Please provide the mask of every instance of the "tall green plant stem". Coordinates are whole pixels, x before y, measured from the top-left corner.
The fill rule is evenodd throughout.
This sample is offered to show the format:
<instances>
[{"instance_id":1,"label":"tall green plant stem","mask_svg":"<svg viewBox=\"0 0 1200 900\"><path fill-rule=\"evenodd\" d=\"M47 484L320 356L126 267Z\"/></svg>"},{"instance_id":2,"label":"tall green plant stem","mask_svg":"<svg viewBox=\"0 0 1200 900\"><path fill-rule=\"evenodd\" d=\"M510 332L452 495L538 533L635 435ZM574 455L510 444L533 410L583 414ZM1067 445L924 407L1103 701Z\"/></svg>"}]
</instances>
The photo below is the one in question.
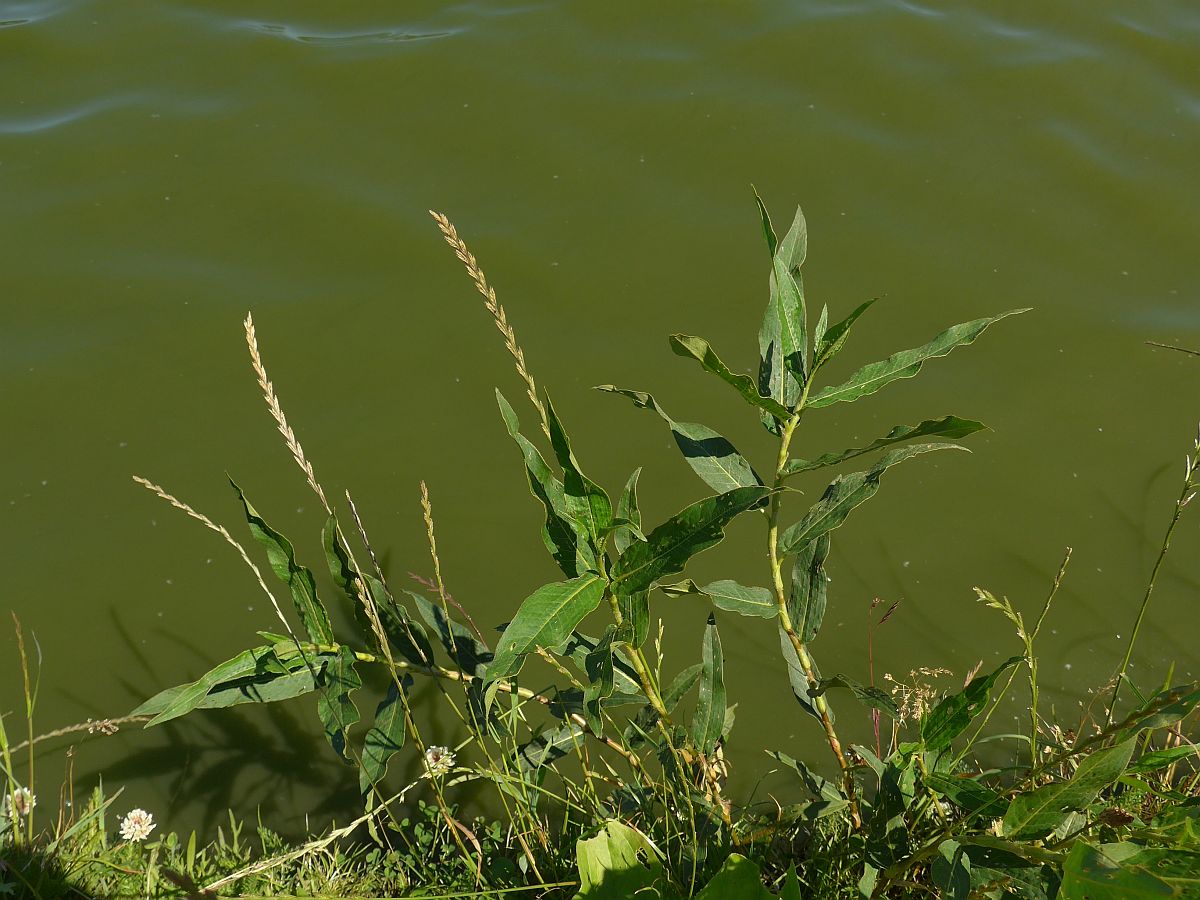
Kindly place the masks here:
<instances>
[{"instance_id":1,"label":"tall green plant stem","mask_svg":"<svg viewBox=\"0 0 1200 900\"><path fill-rule=\"evenodd\" d=\"M1148 581L1146 590L1133 626L1121 666L1117 673L1107 715L1108 724L1112 723L1120 688L1126 677L1138 636L1145 617L1158 575L1171 543L1174 533L1185 507L1194 495L1196 488L1195 476L1200 464L1200 453L1188 457L1183 488L1174 506L1173 514ZM1200 437L1196 446L1200 450Z\"/></svg>"},{"instance_id":2,"label":"tall green plant stem","mask_svg":"<svg viewBox=\"0 0 1200 900\"><path fill-rule=\"evenodd\" d=\"M781 625L791 642L811 689L815 692L818 687L818 679L815 668L805 644L796 631L787 607L787 594L784 584L778 544L783 470L788 460L791 440L801 419L809 388L807 382L792 418L783 424L780 437L780 445L772 485L773 490L768 511L768 553L774 592ZM842 774L843 787L850 805L851 816L856 829L862 826L853 779L824 695L813 695L812 700L826 734L828 744L836 759Z\"/></svg>"}]
</instances>

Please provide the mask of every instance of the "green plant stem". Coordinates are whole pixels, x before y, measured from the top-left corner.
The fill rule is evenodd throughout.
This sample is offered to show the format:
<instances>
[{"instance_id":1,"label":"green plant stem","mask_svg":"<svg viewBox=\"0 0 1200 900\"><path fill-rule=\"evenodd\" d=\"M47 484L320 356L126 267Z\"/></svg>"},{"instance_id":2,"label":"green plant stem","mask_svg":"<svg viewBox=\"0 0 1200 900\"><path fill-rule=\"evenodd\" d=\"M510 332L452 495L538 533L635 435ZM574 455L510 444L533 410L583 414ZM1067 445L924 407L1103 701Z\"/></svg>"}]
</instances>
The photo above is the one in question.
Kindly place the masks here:
<instances>
[{"instance_id":1,"label":"green plant stem","mask_svg":"<svg viewBox=\"0 0 1200 900\"><path fill-rule=\"evenodd\" d=\"M1195 491L1194 477L1200 462L1200 454L1194 457L1189 457L1183 488L1174 506L1174 510L1149 579L1126 649L1122 663L1117 673L1112 695L1108 705L1107 724L1112 724L1121 684L1125 680L1134 650L1158 576L1184 508Z\"/></svg>"},{"instance_id":2,"label":"green plant stem","mask_svg":"<svg viewBox=\"0 0 1200 900\"><path fill-rule=\"evenodd\" d=\"M783 470L788 460L791 440L801 419L811 380L805 386L797 407L791 418L783 424L780 436L780 445L775 468L768 514L768 554L775 597L781 626L791 642L814 696L812 700L825 732L827 741L836 759L842 774L843 787L850 805L851 818L857 830L862 824L852 775L829 711L824 695L814 695L819 685L816 671L806 646L796 631L787 607L787 593L784 585L778 544Z\"/></svg>"}]
</instances>

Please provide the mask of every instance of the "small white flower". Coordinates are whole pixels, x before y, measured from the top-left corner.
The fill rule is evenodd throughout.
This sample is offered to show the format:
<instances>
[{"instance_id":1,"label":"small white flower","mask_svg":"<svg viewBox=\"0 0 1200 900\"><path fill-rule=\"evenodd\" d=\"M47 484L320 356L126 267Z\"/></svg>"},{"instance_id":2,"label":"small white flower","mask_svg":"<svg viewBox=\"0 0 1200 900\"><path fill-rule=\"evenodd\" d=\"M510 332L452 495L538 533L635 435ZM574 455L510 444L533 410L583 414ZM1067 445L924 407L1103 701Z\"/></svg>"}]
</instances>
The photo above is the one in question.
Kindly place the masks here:
<instances>
[{"instance_id":1,"label":"small white flower","mask_svg":"<svg viewBox=\"0 0 1200 900\"><path fill-rule=\"evenodd\" d=\"M444 746L430 746L425 753L425 764L430 777L440 777L445 775L455 766L456 756L450 749Z\"/></svg>"},{"instance_id":2,"label":"small white flower","mask_svg":"<svg viewBox=\"0 0 1200 900\"><path fill-rule=\"evenodd\" d=\"M137 808L129 812L122 821L120 827L120 835L124 840L137 842L145 840L156 826L152 815L143 809Z\"/></svg>"},{"instance_id":3,"label":"small white flower","mask_svg":"<svg viewBox=\"0 0 1200 900\"><path fill-rule=\"evenodd\" d=\"M12 793L5 796L4 805L4 817L9 818L26 816L36 807L37 797L27 787L18 787Z\"/></svg>"}]
</instances>

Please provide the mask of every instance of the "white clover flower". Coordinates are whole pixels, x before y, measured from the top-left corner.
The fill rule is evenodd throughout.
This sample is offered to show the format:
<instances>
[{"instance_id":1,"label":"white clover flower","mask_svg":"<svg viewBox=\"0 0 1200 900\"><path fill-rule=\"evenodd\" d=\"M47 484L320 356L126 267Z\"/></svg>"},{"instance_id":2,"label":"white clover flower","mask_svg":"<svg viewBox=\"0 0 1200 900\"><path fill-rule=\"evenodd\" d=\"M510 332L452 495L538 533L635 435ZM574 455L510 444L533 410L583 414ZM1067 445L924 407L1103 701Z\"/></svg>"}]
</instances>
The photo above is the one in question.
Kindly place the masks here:
<instances>
[{"instance_id":1,"label":"white clover flower","mask_svg":"<svg viewBox=\"0 0 1200 900\"><path fill-rule=\"evenodd\" d=\"M18 787L4 798L4 816L9 819L26 816L36 807L37 797L27 787Z\"/></svg>"},{"instance_id":2,"label":"white clover flower","mask_svg":"<svg viewBox=\"0 0 1200 900\"><path fill-rule=\"evenodd\" d=\"M122 820L119 831L122 838L128 841L140 842L147 838L155 827L152 814L142 809L138 808L130 811Z\"/></svg>"},{"instance_id":3,"label":"white clover flower","mask_svg":"<svg viewBox=\"0 0 1200 900\"><path fill-rule=\"evenodd\" d=\"M457 756L446 746L430 746L425 752L425 764L430 777L440 777L446 775L455 765Z\"/></svg>"}]
</instances>

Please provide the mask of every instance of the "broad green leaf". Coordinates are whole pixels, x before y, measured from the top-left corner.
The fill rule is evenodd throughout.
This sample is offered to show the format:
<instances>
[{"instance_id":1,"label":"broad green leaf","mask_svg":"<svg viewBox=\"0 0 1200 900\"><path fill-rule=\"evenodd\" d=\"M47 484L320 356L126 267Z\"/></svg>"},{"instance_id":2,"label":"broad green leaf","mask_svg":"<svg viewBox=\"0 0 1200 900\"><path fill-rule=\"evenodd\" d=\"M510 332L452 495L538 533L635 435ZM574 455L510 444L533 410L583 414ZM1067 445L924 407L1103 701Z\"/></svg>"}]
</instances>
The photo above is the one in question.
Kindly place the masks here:
<instances>
[{"instance_id":1,"label":"broad green leaf","mask_svg":"<svg viewBox=\"0 0 1200 900\"><path fill-rule=\"evenodd\" d=\"M659 851L645 835L624 823L608 819L595 837L577 842L576 861L580 879L580 892L574 896L580 900L628 900L635 897L656 900L664 895L654 887L663 875Z\"/></svg>"},{"instance_id":2,"label":"broad green leaf","mask_svg":"<svg viewBox=\"0 0 1200 900\"><path fill-rule=\"evenodd\" d=\"M934 884L941 890L939 896L947 900L967 900L971 895L971 869L970 858L959 843L953 840L945 840L938 847L938 853L930 869Z\"/></svg>"},{"instance_id":3,"label":"broad green leaf","mask_svg":"<svg viewBox=\"0 0 1200 900\"><path fill-rule=\"evenodd\" d=\"M618 595L618 607L622 615L623 621L618 639L635 647L641 647L648 638L650 620L648 591L641 591L631 594Z\"/></svg>"},{"instance_id":4,"label":"broad green leaf","mask_svg":"<svg viewBox=\"0 0 1200 900\"><path fill-rule=\"evenodd\" d=\"M581 537L567 510L563 484L556 478L540 453L520 432L518 419L514 410L501 393L496 390L497 401L509 435L517 444L523 455L530 489L543 505L546 517L542 527L543 542L563 572L569 577L575 577L596 566L595 554L588 542Z\"/></svg>"},{"instance_id":5,"label":"broad green leaf","mask_svg":"<svg viewBox=\"0 0 1200 900\"><path fill-rule=\"evenodd\" d=\"M806 378L807 362L806 311L800 269L805 259L807 237L805 220L799 208L789 231L779 243L772 259L772 269L769 279L769 301L758 336L760 359L758 382L758 394L773 398L787 408L795 406Z\"/></svg>"},{"instance_id":6,"label":"broad green leaf","mask_svg":"<svg viewBox=\"0 0 1200 900\"><path fill-rule=\"evenodd\" d=\"M316 644L333 644L334 636L328 614L317 596L314 578L309 570L296 562L293 547L287 538L269 526L250 503L238 485L230 479L231 484L243 505L252 535L266 549L270 566L280 580L288 585L303 626L310 639Z\"/></svg>"},{"instance_id":7,"label":"broad green leaf","mask_svg":"<svg viewBox=\"0 0 1200 900\"><path fill-rule=\"evenodd\" d=\"M860 316L876 302L873 298L865 302L859 306L845 319L826 330L821 328L818 333L814 333L814 361L812 367L814 373L822 366L833 358L843 347L848 337L850 329ZM826 314L826 310L822 310L822 319Z\"/></svg>"},{"instance_id":8,"label":"broad green leaf","mask_svg":"<svg viewBox=\"0 0 1200 900\"><path fill-rule=\"evenodd\" d=\"M897 426L882 438L877 439L867 446L826 453L813 460L799 459L788 461L781 473L786 477L807 471L838 464L847 460L911 438L930 436L939 436L955 440L987 428L982 423L953 416L946 416L940 419L924 421L914 426Z\"/></svg>"},{"instance_id":9,"label":"broad green leaf","mask_svg":"<svg viewBox=\"0 0 1200 900\"><path fill-rule=\"evenodd\" d=\"M1104 789L1118 780L1130 761L1136 742L1134 737L1121 744L1097 751L1084 757L1070 779L1066 781L1057 781L1014 797L1002 821L1001 834L1011 840L1027 840L1042 837L1052 831L1073 811L1085 809Z\"/></svg>"},{"instance_id":10,"label":"broad green leaf","mask_svg":"<svg viewBox=\"0 0 1200 900\"><path fill-rule=\"evenodd\" d=\"M821 716L815 705L815 699L810 693L810 684L801 664L796 650L789 636L781 626L779 630L781 647L781 653L787 666L789 681L793 694L804 710L819 720ZM827 713L831 721L835 720L833 710L827 707ZM819 677L814 660L813 665L815 674Z\"/></svg>"},{"instance_id":11,"label":"broad green leaf","mask_svg":"<svg viewBox=\"0 0 1200 900\"><path fill-rule=\"evenodd\" d=\"M1132 843L1122 844L1093 845L1080 841L1073 846L1063 865L1063 878L1059 896L1063 900L1147 900L1151 898L1200 896L1200 854L1174 849L1146 849Z\"/></svg>"},{"instance_id":12,"label":"broad green leaf","mask_svg":"<svg viewBox=\"0 0 1200 900\"><path fill-rule=\"evenodd\" d=\"M605 590L605 581L596 573L587 573L573 580L545 585L526 598L514 618L505 629L496 649L494 658L487 668L486 680L490 683L500 678L515 676L521 669L525 656L540 647L551 648L565 643L582 620L599 605Z\"/></svg>"},{"instance_id":13,"label":"broad green leaf","mask_svg":"<svg viewBox=\"0 0 1200 900\"><path fill-rule=\"evenodd\" d=\"M791 411L772 397L761 395L754 380L749 375L733 373L720 359L705 339L680 333L670 336L670 344L674 352L681 357L689 357L698 361L704 369L729 384L745 399L754 406L769 413L779 419L788 419L791 415Z\"/></svg>"},{"instance_id":14,"label":"broad green leaf","mask_svg":"<svg viewBox=\"0 0 1200 900\"><path fill-rule=\"evenodd\" d=\"M564 643L550 648L557 655L569 658L582 670L586 670L586 657L600 646L600 640L575 630ZM614 692L632 694L641 692L641 686L635 669L619 656L614 656Z\"/></svg>"},{"instance_id":15,"label":"broad green leaf","mask_svg":"<svg viewBox=\"0 0 1200 900\"><path fill-rule=\"evenodd\" d=\"M802 900L799 882L796 872L795 863L789 864L789 866L786 873L783 886L778 896L780 900Z\"/></svg>"},{"instance_id":16,"label":"broad green leaf","mask_svg":"<svg viewBox=\"0 0 1200 900\"><path fill-rule=\"evenodd\" d=\"M613 644L616 631L614 625L609 625L600 639L595 649L586 655L584 668L587 681L584 693L585 716L592 733L599 736L603 734L603 724L601 716L602 703L614 693L614 653Z\"/></svg>"},{"instance_id":17,"label":"broad green leaf","mask_svg":"<svg viewBox=\"0 0 1200 900\"><path fill-rule=\"evenodd\" d=\"M962 841L966 854L969 858L972 887L977 896L990 898L1011 897L1027 900L1051 900L1057 896L1058 879L1054 868L1025 858L1009 850L986 843L982 837L978 836ZM998 890L994 888L997 884L1006 886ZM1021 850L1020 845L1008 845Z\"/></svg>"},{"instance_id":18,"label":"broad green leaf","mask_svg":"<svg viewBox=\"0 0 1200 900\"><path fill-rule=\"evenodd\" d=\"M1121 722L1109 729L1105 733L1116 732L1119 740L1147 730L1152 730L1173 726L1200 706L1200 682L1193 682L1172 687L1155 695Z\"/></svg>"},{"instance_id":19,"label":"broad green leaf","mask_svg":"<svg viewBox=\"0 0 1200 900\"><path fill-rule=\"evenodd\" d=\"M518 749L517 754L519 765L523 771L530 772L551 764L581 746L584 728L574 722L568 722L559 726L542 732Z\"/></svg>"},{"instance_id":20,"label":"broad green leaf","mask_svg":"<svg viewBox=\"0 0 1200 900\"><path fill-rule=\"evenodd\" d=\"M394 598L386 586L375 576L362 573L362 577L379 613L381 623L391 646L412 664L419 666L431 666L434 660L433 651L423 628L418 621L410 617L405 607Z\"/></svg>"},{"instance_id":21,"label":"broad green leaf","mask_svg":"<svg viewBox=\"0 0 1200 900\"><path fill-rule=\"evenodd\" d=\"M900 717L896 703L889 694L877 687L865 685L855 679L842 674L837 674L830 677L821 679L813 696L818 696L832 688L839 688L849 690L860 702L869 707L886 713L895 720L899 721Z\"/></svg>"},{"instance_id":22,"label":"broad green leaf","mask_svg":"<svg viewBox=\"0 0 1200 900\"><path fill-rule=\"evenodd\" d=\"M1008 802L998 793L988 786L971 777L950 775L936 772L929 772L921 777L927 786L967 812L986 820L1001 817L1007 808Z\"/></svg>"},{"instance_id":23,"label":"broad green leaf","mask_svg":"<svg viewBox=\"0 0 1200 900\"><path fill-rule=\"evenodd\" d=\"M920 727L922 742L927 750L937 752L948 748L956 737L968 727L973 718L979 714L987 704L990 690L998 678L1008 669L1024 660L1023 656L1015 656L1008 659L990 674L977 676L960 692L942 699L921 721Z\"/></svg>"},{"instance_id":24,"label":"broad green leaf","mask_svg":"<svg viewBox=\"0 0 1200 900\"><path fill-rule=\"evenodd\" d=\"M336 586L342 590L364 634L371 634L373 638L378 638L373 632L370 622L357 591L358 573L336 518L332 513L327 519L322 532L322 542L330 574Z\"/></svg>"},{"instance_id":25,"label":"broad green leaf","mask_svg":"<svg viewBox=\"0 0 1200 900\"><path fill-rule=\"evenodd\" d=\"M896 353L884 360L866 365L853 374L845 383L824 389L808 399L808 408L819 408L838 402L852 401L873 393L893 381L915 376L927 360L944 356L957 347L972 343L988 326L1006 317L1028 311L1028 309L1014 309L993 317L979 319L953 326L920 347Z\"/></svg>"},{"instance_id":26,"label":"broad green leaf","mask_svg":"<svg viewBox=\"0 0 1200 900\"><path fill-rule=\"evenodd\" d=\"M487 665L493 659L493 655L488 647L479 640L469 628L452 618L448 619L445 612L441 606L430 601L423 596L414 592L408 592L413 599L421 616L438 636L442 644L459 669L469 675L483 677Z\"/></svg>"},{"instance_id":27,"label":"broad green leaf","mask_svg":"<svg viewBox=\"0 0 1200 900\"><path fill-rule=\"evenodd\" d=\"M605 392L619 394L632 400L636 406L656 412L667 424L686 462L707 485L719 492L763 484L762 480L731 443L719 434L703 425L675 422L649 393L622 389L609 385L601 385L596 388Z\"/></svg>"},{"instance_id":28,"label":"broad green leaf","mask_svg":"<svg viewBox=\"0 0 1200 900\"><path fill-rule=\"evenodd\" d=\"M646 543L639 542L629 546L612 568L612 590L619 595L635 593L649 589L658 579L681 572L689 558L723 540L725 525L738 514L761 506L770 493L769 489L757 486L740 488L692 504L649 533Z\"/></svg>"},{"instance_id":29,"label":"broad green leaf","mask_svg":"<svg viewBox=\"0 0 1200 900\"><path fill-rule=\"evenodd\" d=\"M779 539L779 554L784 556L797 552L811 541L841 525L853 509L865 502L877 492L881 478L888 468L914 456L931 451L946 449L966 449L954 444L930 443L913 445L896 449L884 454L869 471L851 473L839 476L828 487L820 499L809 509L804 518L787 529Z\"/></svg>"},{"instance_id":30,"label":"broad green leaf","mask_svg":"<svg viewBox=\"0 0 1200 900\"><path fill-rule=\"evenodd\" d=\"M388 686L387 694L376 709L374 721L364 740L360 773L360 791L364 794L384 778L390 758L403 747L406 735L406 725L404 705L405 701L396 682L392 681ZM406 677L404 684L405 691L412 685L411 677Z\"/></svg>"},{"instance_id":31,"label":"broad green leaf","mask_svg":"<svg viewBox=\"0 0 1200 900\"><path fill-rule=\"evenodd\" d=\"M807 644L814 640L823 622L827 604L828 578L823 567L829 553L831 540L829 532L825 532L815 539L805 543L795 557L792 573L788 609L793 626L803 643Z\"/></svg>"},{"instance_id":32,"label":"broad green leaf","mask_svg":"<svg viewBox=\"0 0 1200 900\"><path fill-rule=\"evenodd\" d=\"M707 585L699 590L708 596L716 607L742 615L766 618L772 618L778 614L778 608L769 589L758 587L747 587L730 580L721 580Z\"/></svg>"},{"instance_id":33,"label":"broad green leaf","mask_svg":"<svg viewBox=\"0 0 1200 900\"><path fill-rule=\"evenodd\" d=\"M346 760L349 729L359 720L360 715L350 696L352 692L361 687L362 682L355 668L355 655L350 648L342 646L337 654L331 655L323 671L318 696L318 712L327 740L338 755Z\"/></svg>"},{"instance_id":34,"label":"broad green leaf","mask_svg":"<svg viewBox=\"0 0 1200 900\"><path fill-rule=\"evenodd\" d=\"M642 520L637 495L637 484L642 470L639 466L630 476L618 500L617 511L617 518L630 522L636 529L629 527L621 527L616 529L614 535L614 544L617 554L623 553L626 548L636 540L644 540L644 536L641 532Z\"/></svg>"},{"instance_id":35,"label":"broad green leaf","mask_svg":"<svg viewBox=\"0 0 1200 900\"><path fill-rule=\"evenodd\" d=\"M546 404L551 442L563 474L563 485L566 510L577 526L577 530L588 534L594 547L599 552L604 536L612 522L612 505L607 493L583 473L573 452L569 438L551 402L547 396Z\"/></svg>"},{"instance_id":36,"label":"broad green leaf","mask_svg":"<svg viewBox=\"0 0 1200 900\"><path fill-rule=\"evenodd\" d=\"M845 801L846 797L842 789L838 785L815 772L805 763L780 751L767 751L767 755L771 756L798 774L805 786L814 797L822 801Z\"/></svg>"},{"instance_id":37,"label":"broad green leaf","mask_svg":"<svg viewBox=\"0 0 1200 900\"><path fill-rule=\"evenodd\" d=\"M726 711L726 693L724 680L722 647L714 616L710 613L703 640L699 697L692 723L692 733L695 744L703 754L712 753L722 735Z\"/></svg>"},{"instance_id":38,"label":"broad green leaf","mask_svg":"<svg viewBox=\"0 0 1200 900\"><path fill-rule=\"evenodd\" d=\"M758 867L749 859L737 853L731 853L726 859L721 868L708 884L695 896L695 900L774 900L773 895L764 887Z\"/></svg>"},{"instance_id":39,"label":"broad green leaf","mask_svg":"<svg viewBox=\"0 0 1200 900\"><path fill-rule=\"evenodd\" d=\"M1153 772L1171 765L1189 757L1193 757L1200 753L1200 749L1193 745L1183 745L1148 752L1144 753L1128 767L1127 772L1134 774Z\"/></svg>"}]
</instances>

